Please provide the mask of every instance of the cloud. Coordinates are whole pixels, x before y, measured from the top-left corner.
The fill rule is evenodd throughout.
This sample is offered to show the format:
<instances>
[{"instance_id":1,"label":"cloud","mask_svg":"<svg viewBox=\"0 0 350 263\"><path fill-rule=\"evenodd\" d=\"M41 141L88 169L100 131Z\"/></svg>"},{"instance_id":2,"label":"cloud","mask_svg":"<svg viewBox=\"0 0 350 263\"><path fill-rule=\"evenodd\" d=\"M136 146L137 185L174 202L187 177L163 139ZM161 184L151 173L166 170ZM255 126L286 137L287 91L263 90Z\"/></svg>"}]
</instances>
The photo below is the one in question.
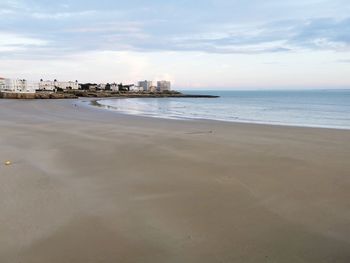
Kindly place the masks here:
<instances>
[{"instance_id":1,"label":"cloud","mask_svg":"<svg viewBox=\"0 0 350 263\"><path fill-rule=\"evenodd\" d=\"M8 15L15 13L14 12L14 11L10 9L0 9L0 15L5 15L3 16Z\"/></svg>"},{"instance_id":2,"label":"cloud","mask_svg":"<svg viewBox=\"0 0 350 263\"><path fill-rule=\"evenodd\" d=\"M207 52L220 53L254 53L285 52L302 50L306 49L311 50L320 50L349 51L350 45L350 18L342 20L326 19L316 19L304 21L278 21L266 24L241 26L240 27L227 25L217 26L217 28L224 28L223 32L219 30L215 31L177 37L167 42L167 46L179 50L199 50Z\"/></svg>"},{"instance_id":3,"label":"cloud","mask_svg":"<svg viewBox=\"0 0 350 263\"><path fill-rule=\"evenodd\" d=\"M350 18L348 18L341 20L325 18L316 19L309 21L305 21L298 29L290 40L290 42L294 44L305 48L316 49L322 49L338 51L349 51L350 43Z\"/></svg>"},{"instance_id":4,"label":"cloud","mask_svg":"<svg viewBox=\"0 0 350 263\"><path fill-rule=\"evenodd\" d=\"M155 22L147 21L143 23L138 21L131 21L113 24L89 27L75 30L75 32L83 38L90 37L89 46L93 45L95 49L108 50L129 50L149 52L150 51L199 51L209 53L238 53L247 54L283 52L287 52L305 50L318 50L349 51L350 41L349 37L350 33L350 19L343 20L325 19L316 19L304 21L287 20L277 21L272 23L248 25L217 24L215 25L210 24L201 26L200 28L188 26L184 33L176 32L170 26L168 32L162 32L162 22ZM90 48L80 44L80 48Z\"/></svg>"},{"instance_id":5,"label":"cloud","mask_svg":"<svg viewBox=\"0 0 350 263\"><path fill-rule=\"evenodd\" d=\"M236 1L220 0L216 1L202 0L207 5L199 6L194 1L174 0L165 1L156 0L146 5L140 0L138 5L131 1L103 1L98 5L92 0L83 1L79 0L48 4L49 0L35 0L21 1L4 1L2 11L4 16L8 15L12 19L5 19L0 26L1 30L20 35L34 35L42 41L46 41L45 45L26 45L26 48L14 53L8 52L6 56L26 56L41 57L92 51L136 51L141 52L178 51L187 52L192 51L219 54L250 54L298 52L302 50L328 50L340 52L348 52L350 47L350 18L343 15L337 17L331 16L324 18L322 17L328 9L330 14L337 10L343 14L342 10L348 10L343 0L316 0L306 3L302 1L283 1L272 0L267 3L255 0L247 1ZM302 12L305 18L301 18L298 10L302 8L315 10L315 17L308 17ZM341 3L345 7L341 9L337 8Z\"/></svg>"},{"instance_id":6,"label":"cloud","mask_svg":"<svg viewBox=\"0 0 350 263\"><path fill-rule=\"evenodd\" d=\"M143 24L141 22L133 21L120 21L116 22L98 23L90 26L88 26L72 27L66 30L66 32L81 33L97 33L118 32L122 32L126 33L141 32Z\"/></svg>"},{"instance_id":7,"label":"cloud","mask_svg":"<svg viewBox=\"0 0 350 263\"><path fill-rule=\"evenodd\" d=\"M51 13L32 13L31 16L36 19L41 19L45 20L54 19L63 19L72 18L76 18L80 16L86 16L94 14L96 12L93 10L85 10L87 11L73 12L69 12Z\"/></svg>"},{"instance_id":8,"label":"cloud","mask_svg":"<svg viewBox=\"0 0 350 263\"><path fill-rule=\"evenodd\" d=\"M36 38L10 33L4 32L0 32L0 52L3 51L11 51L22 50L27 49L31 47L40 47L48 45L48 41Z\"/></svg>"},{"instance_id":9,"label":"cloud","mask_svg":"<svg viewBox=\"0 0 350 263\"><path fill-rule=\"evenodd\" d=\"M336 62L341 63L350 63L350 59L338 59L340 60L336 60Z\"/></svg>"}]
</instances>

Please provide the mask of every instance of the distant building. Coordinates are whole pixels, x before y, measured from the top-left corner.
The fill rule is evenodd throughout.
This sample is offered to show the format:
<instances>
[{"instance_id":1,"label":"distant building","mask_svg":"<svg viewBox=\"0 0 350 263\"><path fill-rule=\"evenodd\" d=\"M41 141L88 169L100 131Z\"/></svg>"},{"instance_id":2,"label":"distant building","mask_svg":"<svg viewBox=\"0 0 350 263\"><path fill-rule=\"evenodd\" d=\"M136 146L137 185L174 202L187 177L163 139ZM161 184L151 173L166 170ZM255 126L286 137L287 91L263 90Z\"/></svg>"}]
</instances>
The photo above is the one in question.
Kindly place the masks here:
<instances>
[{"instance_id":1,"label":"distant building","mask_svg":"<svg viewBox=\"0 0 350 263\"><path fill-rule=\"evenodd\" d=\"M133 84L129 84L125 85L121 83L119 84L118 85L118 91L125 92L127 92L131 90L135 85Z\"/></svg>"},{"instance_id":2,"label":"distant building","mask_svg":"<svg viewBox=\"0 0 350 263\"><path fill-rule=\"evenodd\" d=\"M40 80L39 85L39 90L44 91L54 91L58 89L67 90L77 90L79 89L79 85L78 81L69 81L65 82L54 80L55 81L45 80L47 81Z\"/></svg>"},{"instance_id":3,"label":"distant building","mask_svg":"<svg viewBox=\"0 0 350 263\"><path fill-rule=\"evenodd\" d=\"M171 87L171 83L170 81L166 81L162 80L164 81L158 81L157 84L157 91L160 92L166 91L170 91Z\"/></svg>"},{"instance_id":4,"label":"distant building","mask_svg":"<svg viewBox=\"0 0 350 263\"><path fill-rule=\"evenodd\" d=\"M35 83L28 83L26 80L22 79L15 79L17 80L5 78L0 78L0 92L17 93L35 93L35 91L38 87L39 86Z\"/></svg>"},{"instance_id":5,"label":"distant building","mask_svg":"<svg viewBox=\"0 0 350 263\"><path fill-rule=\"evenodd\" d=\"M47 80L47 81L40 80L39 85L39 90L42 91L55 91L56 87L55 88L55 83L56 82L52 81Z\"/></svg>"},{"instance_id":6,"label":"distant building","mask_svg":"<svg viewBox=\"0 0 350 263\"><path fill-rule=\"evenodd\" d=\"M148 81L147 80L143 81L139 81L138 83L138 86L142 88L140 89L143 91L150 91L151 86L153 85L152 81Z\"/></svg>"},{"instance_id":7,"label":"distant building","mask_svg":"<svg viewBox=\"0 0 350 263\"><path fill-rule=\"evenodd\" d=\"M78 90L79 88L79 84L77 80L75 81L61 82L57 82L59 88L63 89L64 90Z\"/></svg>"},{"instance_id":8,"label":"distant building","mask_svg":"<svg viewBox=\"0 0 350 263\"><path fill-rule=\"evenodd\" d=\"M83 83L79 85L79 89L84 90L97 90L99 86L98 84L94 83L84 83L83 85Z\"/></svg>"},{"instance_id":9,"label":"distant building","mask_svg":"<svg viewBox=\"0 0 350 263\"><path fill-rule=\"evenodd\" d=\"M157 87L155 86L151 86L149 90L149 91L154 93L157 92Z\"/></svg>"},{"instance_id":10,"label":"distant building","mask_svg":"<svg viewBox=\"0 0 350 263\"><path fill-rule=\"evenodd\" d=\"M134 86L130 88L130 91L134 92L138 92L143 91L143 87L138 86Z\"/></svg>"},{"instance_id":11,"label":"distant building","mask_svg":"<svg viewBox=\"0 0 350 263\"><path fill-rule=\"evenodd\" d=\"M110 87L108 83L107 84L101 83L102 84L98 84L97 89L100 90L109 90L109 86Z\"/></svg>"},{"instance_id":12,"label":"distant building","mask_svg":"<svg viewBox=\"0 0 350 263\"><path fill-rule=\"evenodd\" d=\"M2 91L5 87L5 78L0 77L0 91Z\"/></svg>"},{"instance_id":13,"label":"distant building","mask_svg":"<svg viewBox=\"0 0 350 263\"><path fill-rule=\"evenodd\" d=\"M119 90L118 85L117 83L111 83L110 86L110 90L113 91L118 91Z\"/></svg>"}]
</instances>

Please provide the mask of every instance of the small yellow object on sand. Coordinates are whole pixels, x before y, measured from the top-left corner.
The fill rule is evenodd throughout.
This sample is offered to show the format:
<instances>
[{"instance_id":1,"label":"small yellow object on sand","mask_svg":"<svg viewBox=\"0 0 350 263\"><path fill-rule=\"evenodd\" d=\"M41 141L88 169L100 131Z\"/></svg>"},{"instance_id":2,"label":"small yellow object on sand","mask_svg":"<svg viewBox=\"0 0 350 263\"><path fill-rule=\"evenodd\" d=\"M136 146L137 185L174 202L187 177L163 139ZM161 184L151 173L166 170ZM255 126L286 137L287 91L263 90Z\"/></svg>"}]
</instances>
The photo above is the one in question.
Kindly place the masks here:
<instances>
[{"instance_id":1,"label":"small yellow object on sand","mask_svg":"<svg viewBox=\"0 0 350 263\"><path fill-rule=\"evenodd\" d=\"M11 161L5 161L5 165L11 165L12 164Z\"/></svg>"}]
</instances>

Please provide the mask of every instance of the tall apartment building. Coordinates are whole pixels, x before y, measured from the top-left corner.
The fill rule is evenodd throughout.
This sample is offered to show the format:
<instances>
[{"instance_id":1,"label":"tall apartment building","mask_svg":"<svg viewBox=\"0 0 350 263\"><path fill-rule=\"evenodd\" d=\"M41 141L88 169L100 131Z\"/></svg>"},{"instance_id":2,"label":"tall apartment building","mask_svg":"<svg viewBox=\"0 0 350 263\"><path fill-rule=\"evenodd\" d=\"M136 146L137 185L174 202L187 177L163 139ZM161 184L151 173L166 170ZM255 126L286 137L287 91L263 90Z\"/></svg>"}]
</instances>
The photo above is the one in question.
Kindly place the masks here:
<instances>
[{"instance_id":1,"label":"tall apartment building","mask_svg":"<svg viewBox=\"0 0 350 263\"><path fill-rule=\"evenodd\" d=\"M171 87L171 82L169 81L162 80L164 81L158 81L157 84L157 91L160 92L166 91L170 91Z\"/></svg>"},{"instance_id":2,"label":"tall apartment building","mask_svg":"<svg viewBox=\"0 0 350 263\"><path fill-rule=\"evenodd\" d=\"M140 81L138 82L138 86L141 87L141 90L146 91L150 91L150 87L151 88L153 83L151 82L153 81L149 81L145 80L146 81Z\"/></svg>"}]
</instances>

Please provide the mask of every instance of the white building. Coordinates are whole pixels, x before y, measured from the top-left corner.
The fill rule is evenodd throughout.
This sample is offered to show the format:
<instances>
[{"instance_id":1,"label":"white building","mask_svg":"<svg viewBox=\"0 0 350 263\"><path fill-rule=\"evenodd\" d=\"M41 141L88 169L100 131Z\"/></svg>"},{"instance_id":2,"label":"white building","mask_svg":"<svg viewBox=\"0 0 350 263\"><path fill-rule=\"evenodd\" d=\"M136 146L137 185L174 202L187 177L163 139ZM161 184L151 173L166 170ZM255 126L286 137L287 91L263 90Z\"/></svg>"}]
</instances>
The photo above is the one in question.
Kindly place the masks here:
<instances>
[{"instance_id":1,"label":"white building","mask_svg":"<svg viewBox=\"0 0 350 263\"><path fill-rule=\"evenodd\" d=\"M140 87L136 85L136 86L131 87L130 90L130 91L135 92L143 91L143 87Z\"/></svg>"},{"instance_id":2,"label":"white building","mask_svg":"<svg viewBox=\"0 0 350 263\"><path fill-rule=\"evenodd\" d=\"M55 82L47 80L47 81L40 80L39 85L39 90L44 91L54 91L56 89L55 84Z\"/></svg>"},{"instance_id":3,"label":"white building","mask_svg":"<svg viewBox=\"0 0 350 263\"><path fill-rule=\"evenodd\" d=\"M79 85L78 81L73 82L73 81L64 82L55 80L53 81L46 80L48 81L46 81L40 80L39 87L40 90L47 91L53 91L59 88L59 89L66 90L77 90L79 89Z\"/></svg>"},{"instance_id":4,"label":"white building","mask_svg":"<svg viewBox=\"0 0 350 263\"><path fill-rule=\"evenodd\" d=\"M139 81L138 83L138 86L142 88L140 89L143 91L149 91L152 85L153 85L152 81L148 81L147 80L143 81Z\"/></svg>"},{"instance_id":5,"label":"white building","mask_svg":"<svg viewBox=\"0 0 350 263\"><path fill-rule=\"evenodd\" d=\"M106 90L107 86L107 84L101 83L99 84L98 84L97 88L101 90Z\"/></svg>"},{"instance_id":6,"label":"white building","mask_svg":"<svg viewBox=\"0 0 350 263\"><path fill-rule=\"evenodd\" d=\"M57 87L58 87L64 90L77 90L79 89L79 85L78 81L74 81L73 83L73 81L63 82L57 82L56 80Z\"/></svg>"},{"instance_id":7,"label":"white building","mask_svg":"<svg viewBox=\"0 0 350 263\"><path fill-rule=\"evenodd\" d=\"M119 89L118 84L116 83L111 83L110 85L110 89L113 91L118 91Z\"/></svg>"},{"instance_id":8,"label":"white building","mask_svg":"<svg viewBox=\"0 0 350 263\"><path fill-rule=\"evenodd\" d=\"M170 81L166 81L162 80L164 81L158 81L157 84L157 91L160 92L166 91L170 91L171 87L171 83Z\"/></svg>"},{"instance_id":9,"label":"white building","mask_svg":"<svg viewBox=\"0 0 350 263\"><path fill-rule=\"evenodd\" d=\"M104 86L103 87L103 88L100 89L114 91L118 91L118 84L114 83L109 83L105 84L99 84Z\"/></svg>"},{"instance_id":10,"label":"white building","mask_svg":"<svg viewBox=\"0 0 350 263\"><path fill-rule=\"evenodd\" d=\"M0 90L1 92L4 88L5 90L5 78L0 77Z\"/></svg>"},{"instance_id":11,"label":"white building","mask_svg":"<svg viewBox=\"0 0 350 263\"><path fill-rule=\"evenodd\" d=\"M35 83L28 83L26 80L22 79L16 79L16 80L5 78L0 78L0 91L2 92L15 93L35 93L35 91L38 87L39 86Z\"/></svg>"}]
</instances>

